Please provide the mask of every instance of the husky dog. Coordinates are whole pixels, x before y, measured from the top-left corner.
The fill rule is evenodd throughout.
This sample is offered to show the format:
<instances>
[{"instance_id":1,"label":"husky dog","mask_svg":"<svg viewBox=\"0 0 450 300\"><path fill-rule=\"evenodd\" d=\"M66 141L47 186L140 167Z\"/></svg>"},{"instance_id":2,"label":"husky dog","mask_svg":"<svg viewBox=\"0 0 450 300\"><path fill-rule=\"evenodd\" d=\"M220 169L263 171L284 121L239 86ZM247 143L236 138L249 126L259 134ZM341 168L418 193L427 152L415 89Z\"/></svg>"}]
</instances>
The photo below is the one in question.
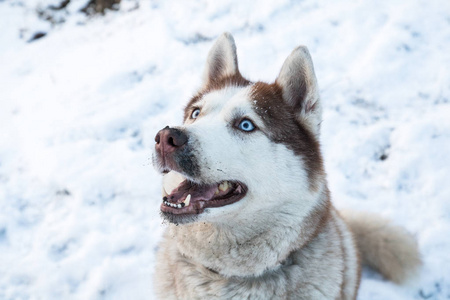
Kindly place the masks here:
<instances>
[{"instance_id":1,"label":"husky dog","mask_svg":"<svg viewBox=\"0 0 450 300\"><path fill-rule=\"evenodd\" d=\"M371 215L339 212L331 205L319 142L322 107L311 57L306 47L300 46L289 55L274 83L250 82L239 73L235 44L232 36L225 32L214 44L208 56L201 89L186 105L183 126L166 127L157 133L154 160L155 167L164 174L161 215L169 224L161 242L156 262L155 289L159 299L356 299L360 278L361 263L365 263L380 271L386 278L402 283L420 264L420 256L414 239L402 229Z\"/></svg>"}]
</instances>

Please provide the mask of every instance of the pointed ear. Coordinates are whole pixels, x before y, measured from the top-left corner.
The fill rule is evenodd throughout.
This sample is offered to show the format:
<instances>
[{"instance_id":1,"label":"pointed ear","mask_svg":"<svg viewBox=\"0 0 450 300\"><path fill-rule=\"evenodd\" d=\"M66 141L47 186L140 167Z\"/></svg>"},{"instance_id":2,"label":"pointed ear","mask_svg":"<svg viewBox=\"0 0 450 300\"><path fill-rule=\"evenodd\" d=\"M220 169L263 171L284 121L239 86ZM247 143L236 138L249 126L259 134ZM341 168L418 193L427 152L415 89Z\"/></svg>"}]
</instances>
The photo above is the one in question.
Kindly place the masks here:
<instances>
[{"instance_id":1,"label":"pointed ear","mask_svg":"<svg viewBox=\"0 0 450 300\"><path fill-rule=\"evenodd\" d=\"M216 41L209 52L203 76L203 87L205 87L210 83L214 81L218 81L223 78L239 74L238 65L235 42L231 34L226 32L221 35Z\"/></svg>"},{"instance_id":2,"label":"pointed ear","mask_svg":"<svg viewBox=\"0 0 450 300\"><path fill-rule=\"evenodd\" d=\"M300 120L318 137L320 131L321 115L322 111L319 96L317 82L311 57L307 48L303 46L299 46L290 54L284 63L276 82L282 89L283 100L293 108L297 113Z\"/></svg>"}]
</instances>

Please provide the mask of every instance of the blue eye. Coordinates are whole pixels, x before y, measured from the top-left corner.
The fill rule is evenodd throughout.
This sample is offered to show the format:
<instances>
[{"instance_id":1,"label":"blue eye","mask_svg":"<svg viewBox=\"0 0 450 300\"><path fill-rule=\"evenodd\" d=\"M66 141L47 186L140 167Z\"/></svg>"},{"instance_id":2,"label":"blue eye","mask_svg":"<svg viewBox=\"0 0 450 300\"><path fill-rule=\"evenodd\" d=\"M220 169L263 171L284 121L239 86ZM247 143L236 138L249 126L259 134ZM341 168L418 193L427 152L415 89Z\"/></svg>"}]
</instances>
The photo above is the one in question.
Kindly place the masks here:
<instances>
[{"instance_id":1,"label":"blue eye","mask_svg":"<svg viewBox=\"0 0 450 300\"><path fill-rule=\"evenodd\" d=\"M255 125L249 120L245 119L241 121L238 126L239 129L246 132L250 132L254 130L255 129Z\"/></svg>"},{"instance_id":2,"label":"blue eye","mask_svg":"<svg viewBox=\"0 0 450 300\"><path fill-rule=\"evenodd\" d=\"M200 113L200 109L196 108L198 109L196 109L192 112L191 117L192 119L196 119Z\"/></svg>"}]
</instances>

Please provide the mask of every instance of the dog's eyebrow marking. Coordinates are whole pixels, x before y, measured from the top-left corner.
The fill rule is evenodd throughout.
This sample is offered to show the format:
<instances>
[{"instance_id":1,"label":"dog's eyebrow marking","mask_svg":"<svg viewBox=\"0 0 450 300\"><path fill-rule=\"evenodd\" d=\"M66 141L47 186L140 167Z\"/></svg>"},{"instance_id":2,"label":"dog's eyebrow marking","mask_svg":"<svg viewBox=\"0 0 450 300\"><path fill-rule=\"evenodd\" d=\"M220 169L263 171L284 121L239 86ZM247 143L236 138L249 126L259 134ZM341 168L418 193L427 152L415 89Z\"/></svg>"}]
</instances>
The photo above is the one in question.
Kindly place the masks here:
<instances>
[{"instance_id":1,"label":"dog's eyebrow marking","mask_svg":"<svg viewBox=\"0 0 450 300\"><path fill-rule=\"evenodd\" d=\"M230 117L229 121L234 122L239 119L243 118L243 117L247 116L246 112L242 109L240 108L236 108L230 113Z\"/></svg>"},{"instance_id":2,"label":"dog's eyebrow marking","mask_svg":"<svg viewBox=\"0 0 450 300\"><path fill-rule=\"evenodd\" d=\"M233 126L234 126L236 122L241 120L244 119L248 119L254 123L258 128L264 127L264 124L259 120L259 116L253 111L253 109L248 110L243 108L234 108L228 116L227 119L228 122L233 124Z\"/></svg>"},{"instance_id":3,"label":"dog's eyebrow marking","mask_svg":"<svg viewBox=\"0 0 450 300\"><path fill-rule=\"evenodd\" d=\"M244 87L249 86L252 82L243 77L238 71L236 74L222 78L214 79L209 81L207 85L202 88L197 94L192 97L185 107L185 113L184 120L186 120L188 116L188 108L190 107L202 99L206 95L211 92L220 90L224 89L228 87Z\"/></svg>"},{"instance_id":4,"label":"dog's eyebrow marking","mask_svg":"<svg viewBox=\"0 0 450 300\"><path fill-rule=\"evenodd\" d=\"M187 104L184 109L184 121L188 120L190 117L191 112L194 107L196 107L196 104L201 101L204 95L200 93L191 98L191 99Z\"/></svg>"}]
</instances>

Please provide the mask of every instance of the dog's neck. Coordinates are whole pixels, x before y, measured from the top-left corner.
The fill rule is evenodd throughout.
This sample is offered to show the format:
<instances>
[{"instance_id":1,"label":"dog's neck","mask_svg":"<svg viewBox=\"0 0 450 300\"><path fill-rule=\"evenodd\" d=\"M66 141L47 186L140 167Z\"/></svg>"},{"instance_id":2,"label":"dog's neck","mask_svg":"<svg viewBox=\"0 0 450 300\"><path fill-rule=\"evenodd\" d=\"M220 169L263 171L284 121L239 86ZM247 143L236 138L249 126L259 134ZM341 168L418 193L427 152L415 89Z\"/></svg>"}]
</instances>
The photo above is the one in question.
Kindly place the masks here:
<instances>
[{"instance_id":1,"label":"dog's neck","mask_svg":"<svg viewBox=\"0 0 450 300\"><path fill-rule=\"evenodd\" d=\"M277 268L287 259L290 253L303 247L316 236L327 221L330 213L331 205L327 189L320 196L313 208L303 216L293 216L296 212L288 208L284 211L257 218L259 221L252 220L244 222L237 220L230 225L198 222L181 226L170 225L170 234L176 238L178 249L184 257L188 258L191 262L215 271L224 276L258 276L269 270ZM285 233L280 236L280 232Z\"/></svg>"}]
</instances>

